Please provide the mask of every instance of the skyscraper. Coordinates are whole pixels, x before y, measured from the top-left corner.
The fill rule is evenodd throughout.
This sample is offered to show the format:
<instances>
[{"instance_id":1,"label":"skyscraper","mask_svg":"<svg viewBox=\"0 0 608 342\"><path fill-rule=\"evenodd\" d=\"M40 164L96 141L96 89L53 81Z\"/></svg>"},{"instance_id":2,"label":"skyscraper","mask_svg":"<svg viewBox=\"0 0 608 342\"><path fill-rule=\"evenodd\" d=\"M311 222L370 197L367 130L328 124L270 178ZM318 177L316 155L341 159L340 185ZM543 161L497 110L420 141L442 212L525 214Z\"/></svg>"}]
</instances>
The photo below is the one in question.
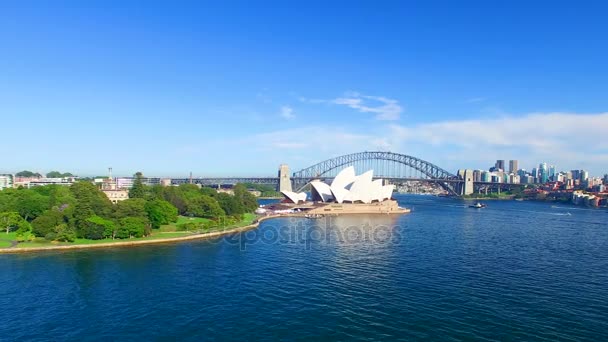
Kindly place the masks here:
<instances>
[{"instance_id":1,"label":"skyscraper","mask_svg":"<svg viewBox=\"0 0 608 342\"><path fill-rule=\"evenodd\" d=\"M539 165L539 173L540 183L546 183L548 180L548 167L546 163L544 162L540 164Z\"/></svg>"},{"instance_id":2,"label":"skyscraper","mask_svg":"<svg viewBox=\"0 0 608 342\"><path fill-rule=\"evenodd\" d=\"M584 170L580 170L580 181L583 182L587 181L589 179L589 175L588 171Z\"/></svg>"},{"instance_id":3,"label":"skyscraper","mask_svg":"<svg viewBox=\"0 0 608 342\"><path fill-rule=\"evenodd\" d=\"M495 166L496 169L499 169L504 171L505 169L505 160L497 160Z\"/></svg>"},{"instance_id":4,"label":"skyscraper","mask_svg":"<svg viewBox=\"0 0 608 342\"><path fill-rule=\"evenodd\" d=\"M550 165L548 171L548 178L552 181L556 181L556 169L554 165Z\"/></svg>"},{"instance_id":5,"label":"skyscraper","mask_svg":"<svg viewBox=\"0 0 608 342\"><path fill-rule=\"evenodd\" d=\"M518 160L510 160L509 163L509 173L516 173L518 170L519 169L518 164Z\"/></svg>"}]
</instances>

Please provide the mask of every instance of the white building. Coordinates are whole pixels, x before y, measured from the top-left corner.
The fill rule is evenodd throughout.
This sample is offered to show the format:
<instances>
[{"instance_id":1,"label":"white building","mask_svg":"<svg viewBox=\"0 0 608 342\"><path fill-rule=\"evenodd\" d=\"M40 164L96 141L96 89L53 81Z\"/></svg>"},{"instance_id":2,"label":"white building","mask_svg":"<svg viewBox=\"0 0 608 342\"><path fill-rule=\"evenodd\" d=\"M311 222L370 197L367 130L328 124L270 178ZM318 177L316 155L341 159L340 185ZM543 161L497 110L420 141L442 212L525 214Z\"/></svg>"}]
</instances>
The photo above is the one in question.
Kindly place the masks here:
<instances>
[{"instance_id":1,"label":"white building","mask_svg":"<svg viewBox=\"0 0 608 342\"><path fill-rule=\"evenodd\" d=\"M373 170L368 171L358 176L355 173L354 167L350 166L339 172L330 185L317 180L311 182L311 196L313 201L327 203L331 202L340 203L365 203L380 202L391 198L394 190L394 185L383 185L382 179L373 180ZM289 191L282 191L283 195L290 201L297 204L306 201L307 197L307 193L297 193Z\"/></svg>"},{"instance_id":2,"label":"white building","mask_svg":"<svg viewBox=\"0 0 608 342\"><path fill-rule=\"evenodd\" d=\"M111 202L115 204L121 201L123 201L129 199L129 191L124 189L102 189L101 191L106 195Z\"/></svg>"},{"instance_id":3,"label":"white building","mask_svg":"<svg viewBox=\"0 0 608 342\"><path fill-rule=\"evenodd\" d=\"M7 174L3 174L1 175L0 176L0 190L2 190L6 188L12 188L13 186L13 179L14 179L13 175Z\"/></svg>"}]
</instances>

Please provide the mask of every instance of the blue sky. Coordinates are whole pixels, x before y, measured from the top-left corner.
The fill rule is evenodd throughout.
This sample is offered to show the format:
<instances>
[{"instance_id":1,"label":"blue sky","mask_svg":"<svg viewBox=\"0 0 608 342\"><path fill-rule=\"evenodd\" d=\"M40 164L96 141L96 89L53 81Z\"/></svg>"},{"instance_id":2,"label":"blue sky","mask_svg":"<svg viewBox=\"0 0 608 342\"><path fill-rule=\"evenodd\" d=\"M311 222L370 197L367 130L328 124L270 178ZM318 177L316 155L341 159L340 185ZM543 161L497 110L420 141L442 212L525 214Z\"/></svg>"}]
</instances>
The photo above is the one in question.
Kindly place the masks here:
<instances>
[{"instance_id":1,"label":"blue sky","mask_svg":"<svg viewBox=\"0 0 608 342\"><path fill-rule=\"evenodd\" d=\"M180 176L192 171L195 176L273 175L281 162L297 170L329 157L366 150L388 150L417 156L453 171L459 168L488 168L497 159L520 159L520 165L529 169L543 160L561 169L586 168L596 175L608 172L608 72L605 16L608 6L602 2L516 1L309 1L296 3L288 1L98 1L4 1L0 3L0 106L4 152L0 172L13 172L23 169L72 171L82 175L103 174L110 165L117 174L130 174L141 169L146 175Z\"/></svg>"}]
</instances>

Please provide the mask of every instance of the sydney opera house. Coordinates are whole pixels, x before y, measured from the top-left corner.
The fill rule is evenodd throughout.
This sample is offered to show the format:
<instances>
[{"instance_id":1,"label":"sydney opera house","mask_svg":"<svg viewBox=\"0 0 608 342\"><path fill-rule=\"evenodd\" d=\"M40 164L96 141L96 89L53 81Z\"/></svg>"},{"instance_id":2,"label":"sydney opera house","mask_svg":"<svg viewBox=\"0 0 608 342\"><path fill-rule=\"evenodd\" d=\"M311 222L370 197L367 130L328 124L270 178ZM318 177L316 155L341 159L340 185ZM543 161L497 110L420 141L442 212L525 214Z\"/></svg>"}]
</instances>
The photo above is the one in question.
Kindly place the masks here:
<instances>
[{"instance_id":1,"label":"sydney opera house","mask_svg":"<svg viewBox=\"0 0 608 342\"><path fill-rule=\"evenodd\" d=\"M383 179L373 179L373 170L368 171L360 175L356 175L354 167L350 166L339 172L330 185L319 180L315 180L309 183L311 200L316 205L308 208L311 213L323 213L327 214L344 213L391 213L406 212L405 209L398 207L397 202L391 199L394 188L394 185L383 185ZM291 203L298 205L307 204L308 194L303 192L299 193L288 191L281 192L285 197L285 201Z\"/></svg>"}]
</instances>

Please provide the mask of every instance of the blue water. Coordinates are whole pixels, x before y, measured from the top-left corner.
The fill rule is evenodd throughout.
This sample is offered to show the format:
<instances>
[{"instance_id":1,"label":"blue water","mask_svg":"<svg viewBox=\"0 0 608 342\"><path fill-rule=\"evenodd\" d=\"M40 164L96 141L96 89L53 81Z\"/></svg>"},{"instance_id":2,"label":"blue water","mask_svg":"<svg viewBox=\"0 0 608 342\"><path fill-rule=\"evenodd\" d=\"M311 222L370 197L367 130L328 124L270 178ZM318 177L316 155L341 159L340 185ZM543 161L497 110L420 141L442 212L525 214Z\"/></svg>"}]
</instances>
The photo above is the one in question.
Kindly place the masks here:
<instances>
[{"instance_id":1,"label":"blue water","mask_svg":"<svg viewBox=\"0 0 608 342\"><path fill-rule=\"evenodd\" d=\"M411 214L395 218L387 216L364 216L314 220L285 218L263 222L258 230L224 239L124 248L0 256L0 340L204 340L233 339L448 340L593 341L608 340L608 215L605 211L530 202L488 201L488 209L473 209L456 200L418 196L402 196L401 204L415 209Z\"/></svg>"}]
</instances>

